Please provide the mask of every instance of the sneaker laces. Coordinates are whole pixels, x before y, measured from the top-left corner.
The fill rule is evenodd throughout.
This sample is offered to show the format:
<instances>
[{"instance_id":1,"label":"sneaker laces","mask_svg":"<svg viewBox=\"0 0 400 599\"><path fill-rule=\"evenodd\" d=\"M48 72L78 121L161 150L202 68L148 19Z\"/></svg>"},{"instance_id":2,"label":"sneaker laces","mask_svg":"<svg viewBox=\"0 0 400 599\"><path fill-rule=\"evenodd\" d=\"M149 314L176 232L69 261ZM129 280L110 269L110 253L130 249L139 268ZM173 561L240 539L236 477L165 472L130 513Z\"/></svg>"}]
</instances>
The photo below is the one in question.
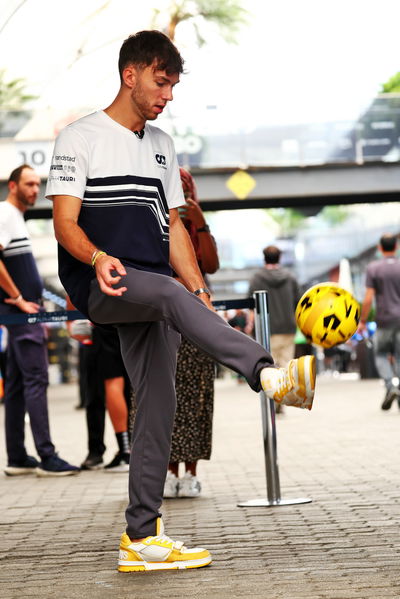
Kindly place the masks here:
<instances>
[{"instance_id":1,"label":"sneaker laces","mask_svg":"<svg viewBox=\"0 0 400 599\"><path fill-rule=\"evenodd\" d=\"M284 395L290 390L291 390L292 385L291 384L290 379L287 373L283 368L281 372L280 371L280 376L276 382L276 393L280 396Z\"/></svg>"},{"instance_id":2,"label":"sneaker laces","mask_svg":"<svg viewBox=\"0 0 400 599\"><path fill-rule=\"evenodd\" d=\"M180 550L185 547L182 541L175 541L166 535L158 535L156 536L151 537L151 539L164 546L172 545L172 548Z\"/></svg>"}]
</instances>

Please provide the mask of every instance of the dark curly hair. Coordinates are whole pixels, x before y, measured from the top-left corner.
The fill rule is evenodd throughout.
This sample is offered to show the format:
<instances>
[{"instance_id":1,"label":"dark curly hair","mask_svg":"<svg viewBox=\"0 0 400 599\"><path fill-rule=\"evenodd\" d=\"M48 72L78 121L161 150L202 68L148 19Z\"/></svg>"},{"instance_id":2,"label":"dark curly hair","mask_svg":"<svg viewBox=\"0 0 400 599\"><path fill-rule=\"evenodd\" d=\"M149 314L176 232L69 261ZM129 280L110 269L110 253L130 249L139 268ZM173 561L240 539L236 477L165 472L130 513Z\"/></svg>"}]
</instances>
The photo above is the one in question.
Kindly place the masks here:
<instances>
[{"instance_id":1,"label":"dark curly hair","mask_svg":"<svg viewBox=\"0 0 400 599\"><path fill-rule=\"evenodd\" d=\"M118 65L120 77L122 82L122 71L130 64L145 67L149 66L156 62L157 69L164 71L169 75L177 73L183 73L183 67L184 61L176 47L166 35L159 31L155 30L145 30L132 35L127 38L122 45L120 51Z\"/></svg>"}]
</instances>

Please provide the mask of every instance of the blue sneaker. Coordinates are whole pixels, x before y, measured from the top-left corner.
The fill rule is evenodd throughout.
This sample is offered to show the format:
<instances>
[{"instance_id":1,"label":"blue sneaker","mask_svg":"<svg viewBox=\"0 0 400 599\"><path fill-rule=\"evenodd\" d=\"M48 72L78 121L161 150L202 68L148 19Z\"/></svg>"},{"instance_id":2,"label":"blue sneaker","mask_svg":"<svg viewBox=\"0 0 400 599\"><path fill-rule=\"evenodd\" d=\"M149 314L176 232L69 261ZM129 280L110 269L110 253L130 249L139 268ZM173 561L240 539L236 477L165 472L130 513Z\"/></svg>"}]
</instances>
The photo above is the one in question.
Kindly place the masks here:
<instances>
[{"instance_id":1,"label":"blue sneaker","mask_svg":"<svg viewBox=\"0 0 400 599\"><path fill-rule=\"evenodd\" d=\"M80 472L80 468L72 465L62 459L56 454L42 459L42 462L37 466L36 471L37 475L41 477L58 476L65 476L77 474Z\"/></svg>"},{"instance_id":2,"label":"blue sneaker","mask_svg":"<svg viewBox=\"0 0 400 599\"><path fill-rule=\"evenodd\" d=\"M36 470L40 465L40 464L34 457L27 455L25 459L21 461L17 462L9 462L7 466L4 470L5 474L9 476L15 476L29 474L35 474Z\"/></svg>"}]
</instances>

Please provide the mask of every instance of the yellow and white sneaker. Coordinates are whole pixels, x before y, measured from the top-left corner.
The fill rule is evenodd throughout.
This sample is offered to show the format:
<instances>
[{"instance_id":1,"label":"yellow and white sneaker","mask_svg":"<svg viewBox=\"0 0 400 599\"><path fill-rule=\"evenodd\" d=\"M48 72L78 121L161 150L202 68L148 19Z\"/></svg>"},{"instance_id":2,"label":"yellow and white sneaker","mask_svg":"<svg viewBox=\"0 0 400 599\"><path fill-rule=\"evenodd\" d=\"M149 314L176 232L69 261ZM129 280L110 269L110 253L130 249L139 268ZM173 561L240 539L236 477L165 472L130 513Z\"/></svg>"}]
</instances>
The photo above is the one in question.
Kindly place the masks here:
<instances>
[{"instance_id":1,"label":"yellow and white sneaker","mask_svg":"<svg viewBox=\"0 0 400 599\"><path fill-rule=\"evenodd\" d=\"M187 549L181 541L175 541L164 534L164 526L161 518L157 519L157 536L149 536L142 540L137 542L132 542L125 532L121 537L119 552L118 569L121 572L139 571L162 570L194 568L202 567L210 564L212 559L210 554L206 549L198 548Z\"/></svg>"},{"instance_id":2,"label":"yellow and white sneaker","mask_svg":"<svg viewBox=\"0 0 400 599\"><path fill-rule=\"evenodd\" d=\"M308 355L289 361L287 368L262 368L260 378L262 387L267 396L279 404L304 408L311 410L313 402L315 389L316 372L315 357Z\"/></svg>"}]
</instances>

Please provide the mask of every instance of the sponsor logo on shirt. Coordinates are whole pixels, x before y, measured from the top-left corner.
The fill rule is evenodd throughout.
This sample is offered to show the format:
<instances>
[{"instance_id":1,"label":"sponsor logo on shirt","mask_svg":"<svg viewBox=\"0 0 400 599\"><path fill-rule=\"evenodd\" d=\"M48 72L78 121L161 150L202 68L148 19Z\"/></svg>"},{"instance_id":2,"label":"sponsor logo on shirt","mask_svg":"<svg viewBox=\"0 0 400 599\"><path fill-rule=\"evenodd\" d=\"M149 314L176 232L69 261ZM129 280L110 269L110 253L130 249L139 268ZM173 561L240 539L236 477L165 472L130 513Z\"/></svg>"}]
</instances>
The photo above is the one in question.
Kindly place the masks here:
<instances>
[{"instance_id":1,"label":"sponsor logo on shirt","mask_svg":"<svg viewBox=\"0 0 400 599\"><path fill-rule=\"evenodd\" d=\"M165 169L167 168L166 163L166 158L163 154L157 153L155 156L156 161L159 166Z\"/></svg>"},{"instance_id":2,"label":"sponsor logo on shirt","mask_svg":"<svg viewBox=\"0 0 400 599\"><path fill-rule=\"evenodd\" d=\"M51 164L50 170L62 170L66 172L76 172L76 167L72 165L53 164L52 166Z\"/></svg>"},{"instance_id":3,"label":"sponsor logo on shirt","mask_svg":"<svg viewBox=\"0 0 400 599\"><path fill-rule=\"evenodd\" d=\"M55 155L54 158L54 160L59 161L71 162L75 162L76 158L75 156L59 155Z\"/></svg>"},{"instance_id":4,"label":"sponsor logo on shirt","mask_svg":"<svg viewBox=\"0 0 400 599\"><path fill-rule=\"evenodd\" d=\"M71 176L56 175L49 175L49 176L48 180L53 181L74 182L76 180L75 177Z\"/></svg>"}]
</instances>

